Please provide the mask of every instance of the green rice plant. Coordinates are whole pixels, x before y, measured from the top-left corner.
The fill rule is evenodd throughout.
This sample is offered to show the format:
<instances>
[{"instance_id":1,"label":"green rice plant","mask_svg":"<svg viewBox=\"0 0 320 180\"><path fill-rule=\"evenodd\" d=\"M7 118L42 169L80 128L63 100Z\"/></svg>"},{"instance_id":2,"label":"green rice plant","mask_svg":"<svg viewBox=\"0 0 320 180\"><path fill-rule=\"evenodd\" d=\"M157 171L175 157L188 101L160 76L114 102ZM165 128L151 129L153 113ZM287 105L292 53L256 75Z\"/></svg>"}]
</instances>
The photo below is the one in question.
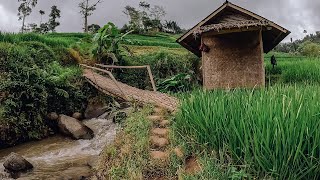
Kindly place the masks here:
<instances>
[{"instance_id":1,"label":"green rice plant","mask_svg":"<svg viewBox=\"0 0 320 180\"><path fill-rule=\"evenodd\" d=\"M72 44L78 41L71 38L47 37L44 35L37 34L33 33L23 34L5 33L0 33L0 42L15 43L25 42L34 41L43 43L51 47L68 47Z\"/></svg>"},{"instance_id":2,"label":"green rice plant","mask_svg":"<svg viewBox=\"0 0 320 180\"><path fill-rule=\"evenodd\" d=\"M251 173L259 177L271 176L277 179L320 179L320 173L320 90L319 86L281 86L277 85L266 89L254 90L237 90L224 91L220 90L209 92L205 92L199 91L185 97L179 111L176 116L175 129L186 139L195 143L205 144L208 148L208 151L214 151L219 152L227 148L226 154L232 158L233 164L240 165L245 165L249 167Z\"/></svg>"},{"instance_id":3,"label":"green rice plant","mask_svg":"<svg viewBox=\"0 0 320 180\"><path fill-rule=\"evenodd\" d=\"M265 65L266 63L266 76L267 82L274 80L275 81L279 83L294 84L294 83L313 84L319 84L320 82L320 60L317 58L298 57L292 56L294 57L289 57L283 58L285 57L278 58L278 65L274 68L272 68L272 65L266 60Z\"/></svg>"},{"instance_id":4,"label":"green rice plant","mask_svg":"<svg viewBox=\"0 0 320 180\"><path fill-rule=\"evenodd\" d=\"M183 48L177 43L176 42L176 38L171 35L163 33L159 33L155 35L144 35L132 34L127 36L127 38L132 41L125 43L129 45L144 46L157 46L171 48Z\"/></svg>"}]
</instances>

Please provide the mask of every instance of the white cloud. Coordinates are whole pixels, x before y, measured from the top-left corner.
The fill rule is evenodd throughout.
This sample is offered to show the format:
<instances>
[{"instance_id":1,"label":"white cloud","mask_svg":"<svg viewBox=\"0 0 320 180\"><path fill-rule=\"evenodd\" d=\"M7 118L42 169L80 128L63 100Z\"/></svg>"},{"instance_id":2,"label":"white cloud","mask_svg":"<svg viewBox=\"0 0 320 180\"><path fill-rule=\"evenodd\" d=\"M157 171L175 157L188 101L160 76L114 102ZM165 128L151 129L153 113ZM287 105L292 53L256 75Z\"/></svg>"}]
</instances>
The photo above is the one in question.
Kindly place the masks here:
<instances>
[{"instance_id":1,"label":"white cloud","mask_svg":"<svg viewBox=\"0 0 320 180\"><path fill-rule=\"evenodd\" d=\"M11 12L6 10L2 4L0 4L0 31L7 32L16 32L18 31L20 27L20 23L18 21L16 14L14 14Z\"/></svg>"}]
</instances>

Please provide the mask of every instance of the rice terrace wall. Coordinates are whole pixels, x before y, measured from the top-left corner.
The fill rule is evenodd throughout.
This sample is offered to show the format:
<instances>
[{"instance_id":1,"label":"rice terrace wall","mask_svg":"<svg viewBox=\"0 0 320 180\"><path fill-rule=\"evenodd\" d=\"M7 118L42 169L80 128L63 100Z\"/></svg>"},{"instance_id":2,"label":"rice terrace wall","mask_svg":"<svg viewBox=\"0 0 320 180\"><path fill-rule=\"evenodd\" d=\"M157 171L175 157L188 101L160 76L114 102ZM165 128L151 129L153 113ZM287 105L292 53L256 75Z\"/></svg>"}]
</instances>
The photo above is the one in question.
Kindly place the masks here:
<instances>
[{"instance_id":1,"label":"rice terrace wall","mask_svg":"<svg viewBox=\"0 0 320 180\"><path fill-rule=\"evenodd\" d=\"M202 42L208 46L210 50L209 52L202 52L203 84L205 89L235 88L242 87L260 87L265 85L265 78L263 60L263 44L260 31L249 31L247 32L235 33L211 36L209 32L202 35Z\"/></svg>"}]
</instances>

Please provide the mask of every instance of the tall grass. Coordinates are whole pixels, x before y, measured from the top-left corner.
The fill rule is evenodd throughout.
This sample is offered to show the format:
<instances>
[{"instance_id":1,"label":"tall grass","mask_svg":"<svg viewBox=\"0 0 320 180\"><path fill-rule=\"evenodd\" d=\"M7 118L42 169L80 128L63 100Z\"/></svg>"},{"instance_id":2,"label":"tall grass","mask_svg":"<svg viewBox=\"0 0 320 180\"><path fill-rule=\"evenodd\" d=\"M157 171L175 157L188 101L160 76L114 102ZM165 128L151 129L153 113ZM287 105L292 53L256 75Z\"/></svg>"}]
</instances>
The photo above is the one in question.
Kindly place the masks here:
<instances>
[{"instance_id":1,"label":"tall grass","mask_svg":"<svg viewBox=\"0 0 320 180\"><path fill-rule=\"evenodd\" d=\"M47 46L54 47L68 47L72 44L78 41L74 40L76 39L61 37L49 37L42 35L31 33L27 34L23 34L5 33L1 33L0 31L0 42L15 43L26 42L31 41L36 42L40 42L46 44Z\"/></svg>"},{"instance_id":2,"label":"tall grass","mask_svg":"<svg viewBox=\"0 0 320 180\"><path fill-rule=\"evenodd\" d=\"M314 83L319 84L320 82L320 59L316 58L299 57L297 56L286 57L280 56L280 58L278 58L278 65L274 68L273 69L270 63L266 58L265 65L266 63L266 73L267 83L269 80L274 81L279 83L296 84L294 83L316 84Z\"/></svg>"},{"instance_id":3,"label":"tall grass","mask_svg":"<svg viewBox=\"0 0 320 180\"><path fill-rule=\"evenodd\" d=\"M127 40L128 39L131 41L127 43L128 45L145 46L157 46L171 48L183 48L179 44L175 42L176 40L176 38L171 35L160 33L159 34L153 35L143 35L131 34L127 36Z\"/></svg>"},{"instance_id":4,"label":"tall grass","mask_svg":"<svg viewBox=\"0 0 320 180\"><path fill-rule=\"evenodd\" d=\"M187 139L192 139L199 143L206 144L211 150L220 151L227 149L235 164L244 164L250 167L251 172L257 176L271 176L277 179L318 179L320 176L320 130L320 86L314 86L300 87L298 86L275 86L267 89L255 90L244 90L201 92L196 92L189 96L184 98L181 108L176 117L175 128Z\"/></svg>"}]
</instances>

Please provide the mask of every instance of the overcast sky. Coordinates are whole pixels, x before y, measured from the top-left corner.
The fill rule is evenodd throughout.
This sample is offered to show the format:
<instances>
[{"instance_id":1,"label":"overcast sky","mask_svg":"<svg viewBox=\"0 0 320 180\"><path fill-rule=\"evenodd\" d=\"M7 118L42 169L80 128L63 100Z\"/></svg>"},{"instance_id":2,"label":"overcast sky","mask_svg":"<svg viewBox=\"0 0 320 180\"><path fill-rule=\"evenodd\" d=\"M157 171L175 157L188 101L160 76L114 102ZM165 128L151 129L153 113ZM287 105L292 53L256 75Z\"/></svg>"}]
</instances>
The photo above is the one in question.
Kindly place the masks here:
<instances>
[{"instance_id":1,"label":"overcast sky","mask_svg":"<svg viewBox=\"0 0 320 180\"><path fill-rule=\"evenodd\" d=\"M308 33L313 33L318 30L320 30L320 0L230 0L230 2L237 4L269 19L290 30L292 33L288 39L291 37L295 39L304 37L303 30L307 30ZM223 0L147 0L150 4L163 6L166 10L167 14L165 19L177 21L182 27L187 29L192 27L197 23L216 9L225 1ZM82 31L82 26L83 22L79 13L78 4L81 0L38 0L38 3L31 16L27 17L27 23L39 23L40 20L39 9L46 11L46 17L49 13L51 5L57 5L61 11L62 18L60 19L61 25L57 30L60 32L78 32ZM103 25L110 21L113 22L120 27L129 20L122 12L125 6L128 5L137 6L140 0L103 0L94 13L89 19L89 24L94 24L92 23ZM17 13L17 9L19 5L18 0L0 0L0 31L13 31L17 32L21 26L21 22L18 20Z\"/></svg>"}]
</instances>

